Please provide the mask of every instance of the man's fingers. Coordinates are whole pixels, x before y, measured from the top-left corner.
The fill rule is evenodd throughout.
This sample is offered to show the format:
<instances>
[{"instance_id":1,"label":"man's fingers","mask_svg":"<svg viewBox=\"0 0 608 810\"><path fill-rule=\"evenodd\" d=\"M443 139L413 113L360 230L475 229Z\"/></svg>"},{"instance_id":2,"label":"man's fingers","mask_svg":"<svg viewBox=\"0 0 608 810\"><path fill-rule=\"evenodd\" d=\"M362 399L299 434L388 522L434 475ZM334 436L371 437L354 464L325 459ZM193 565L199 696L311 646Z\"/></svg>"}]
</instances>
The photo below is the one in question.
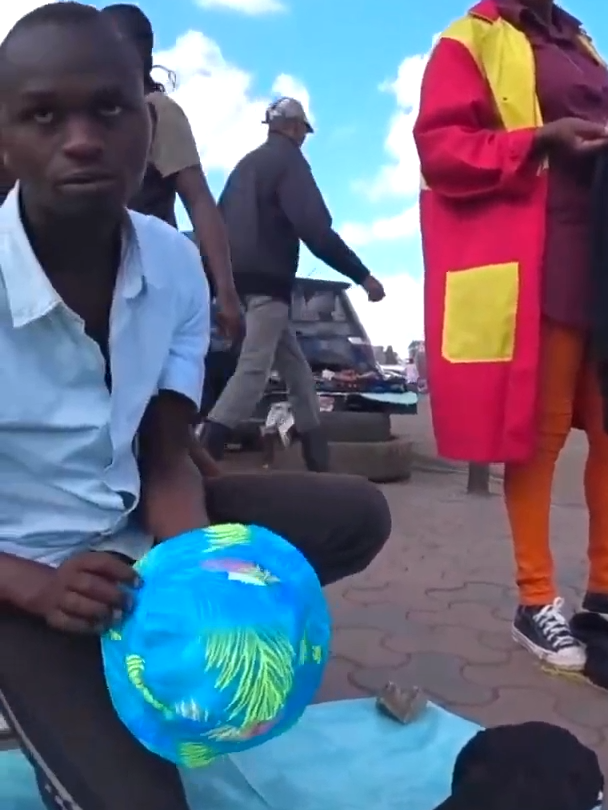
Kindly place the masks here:
<instances>
[{"instance_id":1,"label":"man's fingers","mask_svg":"<svg viewBox=\"0 0 608 810\"><path fill-rule=\"evenodd\" d=\"M111 554L100 552L95 552L82 557L80 564L80 571L87 572L102 577L112 582L118 582L137 586L139 578L132 566L128 563Z\"/></svg>"},{"instance_id":2,"label":"man's fingers","mask_svg":"<svg viewBox=\"0 0 608 810\"><path fill-rule=\"evenodd\" d=\"M69 588L69 593L74 593L111 608L126 608L131 598L128 592L121 585L106 578L102 575L85 571L81 571L70 583Z\"/></svg>"},{"instance_id":3,"label":"man's fingers","mask_svg":"<svg viewBox=\"0 0 608 810\"><path fill-rule=\"evenodd\" d=\"M82 620L77 620L70 617L61 615L56 620L49 622L50 626L63 632L84 635L99 635L99 633L93 625Z\"/></svg>"},{"instance_id":4,"label":"man's fingers","mask_svg":"<svg viewBox=\"0 0 608 810\"><path fill-rule=\"evenodd\" d=\"M90 623L96 623L109 621L111 616L112 606L108 604L75 591L71 590L65 593L58 606L58 610L63 614L77 620L83 620Z\"/></svg>"},{"instance_id":5,"label":"man's fingers","mask_svg":"<svg viewBox=\"0 0 608 810\"><path fill-rule=\"evenodd\" d=\"M100 623L106 625L108 621L101 623L95 620L88 620L84 618L71 615L60 610L56 610L50 616L46 616L48 625L63 632L92 635L90 634L99 634Z\"/></svg>"}]
</instances>

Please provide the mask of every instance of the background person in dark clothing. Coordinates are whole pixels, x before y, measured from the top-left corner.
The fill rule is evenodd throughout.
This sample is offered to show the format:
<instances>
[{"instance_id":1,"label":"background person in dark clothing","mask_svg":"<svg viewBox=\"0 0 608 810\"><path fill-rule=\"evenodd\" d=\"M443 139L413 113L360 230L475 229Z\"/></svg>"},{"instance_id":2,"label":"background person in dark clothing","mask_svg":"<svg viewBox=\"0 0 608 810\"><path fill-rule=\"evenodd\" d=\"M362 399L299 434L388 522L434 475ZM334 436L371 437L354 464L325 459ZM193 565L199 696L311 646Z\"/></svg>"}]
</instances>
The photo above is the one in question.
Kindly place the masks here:
<instances>
[{"instance_id":1,"label":"background person in dark clothing","mask_svg":"<svg viewBox=\"0 0 608 810\"><path fill-rule=\"evenodd\" d=\"M301 149L306 138L313 130L301 103L293 98L281 98L268 107L265 120L269 127L268 140L239 162L229 177L218 204L227 225L236 287L246 307L246 333L236 371L209 415L202 437L203 444L212 456L219 460L232 430L250 416L262 396L271 371L275 367L287 385L296 427L301 438L304 458L309 470L322 472L328 469L328 447L320 429L319 407L312 372L290 325L290 304L293 284L298 269L300 240L318 258L334 269L365 288L371 301L381 301L385 290L332 227L332 219Z\"/></svg>"},{"instance_id":2,"label":"background person in dark clothing","mask_svg":"<svg viewBox=\"0 0 608 810\"><path fill-rule=\"evenodd\" d=\"M241 309L232 276L228 243L223 222L209 188L189 122L182 108L166 94L165 87L152 78L154 38L151 22L138 6L130 4L114 4L103 8L102 13L114 23L119 33L134 44L142 62L146 96L151 109L155 127L147 169L141 187L130 203L130 208L145 214L153 215L176 227L175 209L176 197L180 197L191 220L195 236L208 271L209 281L218 304L217 315L218 323L229 337L236 339L241 331Z\"/></svg>"}]
</instances>

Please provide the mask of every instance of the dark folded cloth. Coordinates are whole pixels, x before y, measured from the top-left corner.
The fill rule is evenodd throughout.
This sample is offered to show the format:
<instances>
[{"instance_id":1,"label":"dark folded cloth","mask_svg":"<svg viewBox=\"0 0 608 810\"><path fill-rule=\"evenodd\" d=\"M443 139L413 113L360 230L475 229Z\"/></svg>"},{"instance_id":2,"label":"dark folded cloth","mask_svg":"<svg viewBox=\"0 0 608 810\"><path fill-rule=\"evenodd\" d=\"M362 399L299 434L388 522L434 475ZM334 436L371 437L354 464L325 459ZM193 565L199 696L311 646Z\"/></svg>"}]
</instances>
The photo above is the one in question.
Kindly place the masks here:
<instances>
[{"instance_id":1,"label":"dark folded cloth","mask_svg":"<svg viewBox=\"0 0 608 810\"><path fill-rule=\"evenodd\" d=\"M586 663L582 674L594 685L608 691L608 622L599 615L594 613L578 612L571 618L571 629L573 634L586 648Z\"/></svg>"},{"instance_id":2,"label":"dark folded cloth","mask_svg":"<svg viewBox=\"0 0 608 810\"><path fill-rule=\"evenodd\" d=\"M596 755L567 730L547 723L529 722L523 724L500 726L480 732L467 743L456 759L452 782L452 795L435 810L593 810L600 805L604 787L604 780Z\"/></svg>"}]
</instances>

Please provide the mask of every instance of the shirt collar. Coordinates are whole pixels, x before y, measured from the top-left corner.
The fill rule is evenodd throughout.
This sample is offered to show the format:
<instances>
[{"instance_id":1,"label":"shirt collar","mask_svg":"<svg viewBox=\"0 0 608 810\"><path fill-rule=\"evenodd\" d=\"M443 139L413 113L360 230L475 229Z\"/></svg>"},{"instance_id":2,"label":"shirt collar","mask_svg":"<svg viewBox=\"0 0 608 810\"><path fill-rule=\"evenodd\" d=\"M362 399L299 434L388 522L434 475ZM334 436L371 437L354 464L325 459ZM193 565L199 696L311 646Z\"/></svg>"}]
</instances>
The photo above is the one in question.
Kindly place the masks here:
<instances>
[{"instance_id":1,"label":"shirt collar","mask_svg":"<svg viewBox=\"0 0 608 810\"><path fill-rule=\"evenodd\" d=\"M19 328L40 319L63 302L43 270L32 248L22 223L19 202L19 189L17 184L9 194L0 209L0 279L3 283L14 327ZM125 235L122 259L117 281L117 289L124 298L135 298L144 288L145 280L136 231L131 219L128 215L125 221Z\"/></svg>"},{"instance_id":2,"label":"shirt collar","mask_svg":"<svg viewBox=\"0 0 608 810\"><path fill-rule=\"evenodd\" d=\"M530 23L546 30L548 26L533 10L518 0L497 0L497 6L502 17L508 21L516 25L520 24L524 25ZM576 35L580 33L582 29L581 22L576 18L557 5L554 4L552 11L552 20L553 26L561 32L572 35Z\"/></svg>"}]
</instances>

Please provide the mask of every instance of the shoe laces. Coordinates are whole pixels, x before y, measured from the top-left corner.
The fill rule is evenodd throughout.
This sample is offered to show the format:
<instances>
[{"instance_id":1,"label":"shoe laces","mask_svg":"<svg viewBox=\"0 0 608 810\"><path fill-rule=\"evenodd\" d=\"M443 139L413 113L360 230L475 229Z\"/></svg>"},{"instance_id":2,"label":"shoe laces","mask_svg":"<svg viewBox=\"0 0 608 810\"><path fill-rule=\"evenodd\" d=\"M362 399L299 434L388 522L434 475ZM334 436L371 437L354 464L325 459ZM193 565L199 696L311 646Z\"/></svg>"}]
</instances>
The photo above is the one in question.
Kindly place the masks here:
<instances>
[{"instance_id":1,"label":"shoe laces","mask_svg":"<svg viewBox=\"0 0 608 810\"><path fill-rule=\"evenodd\" d=\"M564 600L559 596L550 604L545 606L536 613L533 618L535 622L545 637L558 649L576 645L575 640L571 632L569 624L563 613Z\"/></svg>"}]
</instances>

